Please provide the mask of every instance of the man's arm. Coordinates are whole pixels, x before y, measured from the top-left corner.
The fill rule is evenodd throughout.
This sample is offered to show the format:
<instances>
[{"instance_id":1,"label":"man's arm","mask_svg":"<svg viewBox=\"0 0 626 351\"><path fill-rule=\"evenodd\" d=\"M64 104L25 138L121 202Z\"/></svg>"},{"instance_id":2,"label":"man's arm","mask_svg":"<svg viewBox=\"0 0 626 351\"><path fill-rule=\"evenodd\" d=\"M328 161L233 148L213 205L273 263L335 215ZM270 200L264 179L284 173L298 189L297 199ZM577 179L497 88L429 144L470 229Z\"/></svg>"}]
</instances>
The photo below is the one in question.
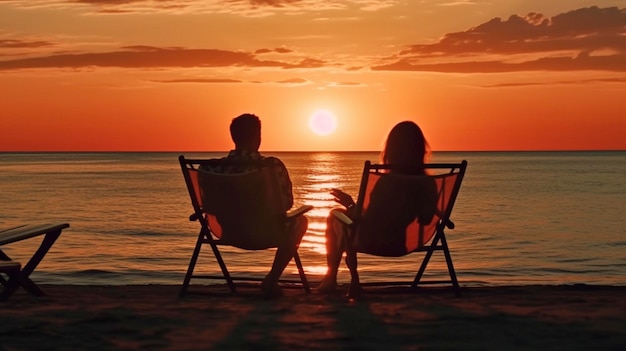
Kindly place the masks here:
<instances>
[{"instance_id":1,"label":"man's arm","mask_svg":"<svg viewBox=\"0 0 626 351\"><path fill-rule=\"evenodd\" d=\"M293 206L294 198L293 199L292 184L287 169L283 162L277 158L273 157L267 157L266 160L274 168L278 181L279 190L282 201L285 207L285 211L288 211Z\"/></svg>"}]
</instances>

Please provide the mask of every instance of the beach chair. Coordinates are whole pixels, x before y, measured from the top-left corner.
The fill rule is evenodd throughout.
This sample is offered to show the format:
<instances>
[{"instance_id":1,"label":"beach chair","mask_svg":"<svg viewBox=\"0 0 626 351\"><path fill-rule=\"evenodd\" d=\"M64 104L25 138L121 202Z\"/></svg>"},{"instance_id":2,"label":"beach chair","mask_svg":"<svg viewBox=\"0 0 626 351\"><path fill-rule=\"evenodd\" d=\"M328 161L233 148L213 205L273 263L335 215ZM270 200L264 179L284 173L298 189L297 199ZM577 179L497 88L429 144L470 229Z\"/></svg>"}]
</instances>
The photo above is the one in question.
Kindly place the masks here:
<instances>
[{"instance_id":1,"label":"beach chair","mask_svg":"<svg viewBox=\"0 0 626 351\"><path fill-rule=\"evenodd\" d=\"M7 274L8 280L0 276L0 283L4 288L0 294L0 300L9 298L19 287L24 288L29 293L36 296L46 296L45 292L36 284L30 278L30 276L58 238L64 228L70 227L68 223L47 223L43 224L38 224L24 225L0 231L0 273ZM8 244L40 236L43 235L42 242L26 264L22 267L19 263L12 261L10 257L2 251L2 245Z\"/></svg>"},{"instance_id":2,"label":"beach chair","mask_svg":"<svg viewBox=\"0 0 626 351\"><path fill-rule=\"evenodd\" d=\"M313 206L304 206L285 212L281 197L277 196L280 190L274 168L261 163L254 170L238 174L228 174L209 172L204 169L232 166L232 162L222 159L187 159L181 154L179 161L194 212L188 220L199 222L200 229L192 256L180 292L181 297L185 295L192 278L225 280L231 292L236 292L235 281L249 282L262 281L260 277L237 275L231 275L219 249L220 246L226 245L245 250L260 250L277 247L275 243L268 242L267 237L276 237L276 235L287 235L283 231L290 230L289 226L295 223L296 218L303 215L310 210ZM202 248L205 244L209 245L221 270L222 275L195 274L194 271ZM310 289L297 249L293 258L298 269L299 279L280 279L278 283L285 283L292 287L301 287L308 293ZM241 236L232 234L238 232Z\"/></svg>"},{"instance_id":3,"label":"beach chair","mask_svg":"<svg viewBox=\"0 0 626 351\"><path fill-rule=\"evenodd\" d=\"M398 176L386 172L392 168L387 165L373 164L366 160L364 167L354 215L352 219L337 211L331 212L348 227L347 233L345 237L346 253L346 260L351 276L351 282L349 296L356 297L361 293L363 286L381 286L410 285L413 289L423 284L451 284L455 294L460 297L460 290L449 249L445 235L445 229L454 229L454 223L449 219L465 173L467 162L429 164L425 165L432 175L420 176ZM384 177L392 177L387 179L393 181L394 177L402 177L402 183L409 187L412 182L424 182L426 176L434 181L438 190L437 213L430 223L421 223L416 217L406 228L406 237L403 247L399 247L393 254L381 253L375 248L363 246L359 241L359 225L367 211L370 204L370 196L376 185ZM413 281L389 281L360 283L357 258L358 253L380 256L397 257L417 252L425 253L421 262L416 259L414 268L418 268ZM421 280L424 272L432 256L435 251L443 251L450 279L446 280Z\"/></svg>"},{"instance_id":4,"label":"beach chair","mask_svg":"<svg viewBox=\"0 0 626 351\"><path fill-rule=\"evenodd\" d=\"M10 261L0 261L0 272L6 275L8 279L12 279L18 281L21 283L25 283L22 279L20 274L21 266L20 262ZM0 273L0 286L3 288L0 291L0 301L6 300L14 292L7 289L9 286L8 280L6 279Z\"/></svg>"}]
</instances>

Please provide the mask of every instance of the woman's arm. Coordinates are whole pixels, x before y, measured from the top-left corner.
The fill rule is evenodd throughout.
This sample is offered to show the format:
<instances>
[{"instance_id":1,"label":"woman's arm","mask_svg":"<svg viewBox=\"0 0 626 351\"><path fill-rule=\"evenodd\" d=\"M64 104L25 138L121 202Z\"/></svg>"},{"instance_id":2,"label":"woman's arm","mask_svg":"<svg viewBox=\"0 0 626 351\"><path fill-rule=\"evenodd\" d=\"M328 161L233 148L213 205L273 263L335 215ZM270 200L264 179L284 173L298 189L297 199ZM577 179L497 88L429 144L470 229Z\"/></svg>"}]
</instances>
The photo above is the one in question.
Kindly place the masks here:
<instances>
[{"instance_id":1,"label":"woman's arm","mask_svg":"<svg viewBox=\"0 0 626 351\"><path fill-rule=\"evenodd\" d=\"M349 211L353 206L354 208L355 203L352 197L348 194L339 189L332 188L330 193L333 195L335 201L347 208Z\"/></svg>"}]
</instances>

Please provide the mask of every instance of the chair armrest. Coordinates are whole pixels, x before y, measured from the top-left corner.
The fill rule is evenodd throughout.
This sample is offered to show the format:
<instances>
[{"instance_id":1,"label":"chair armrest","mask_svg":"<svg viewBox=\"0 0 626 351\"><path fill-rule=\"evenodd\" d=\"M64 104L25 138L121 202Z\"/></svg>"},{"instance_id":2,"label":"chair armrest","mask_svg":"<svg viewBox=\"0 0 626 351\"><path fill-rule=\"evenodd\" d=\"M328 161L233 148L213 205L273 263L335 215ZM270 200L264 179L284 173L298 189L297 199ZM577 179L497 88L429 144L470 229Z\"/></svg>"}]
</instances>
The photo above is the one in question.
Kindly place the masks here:
<instances>
[{"instance_id":1,"label":"chair armrest","mask_svg":"<svg viewBox=\"0 0 626 351\"><path fill-rule=\"evenodd\" d=\"M295 209L287 211L286 216L288 220L300 216L314 208L310 205L304 205Z\"/></svg>"},{"instance_id":2,"label":"chair armrest","mask_svg":"<svg viewBox=\"0 0 626 351\"><path fill-rule=\"evenodd\" d=\"M345 213L338 211L332 211L331 213L339 220L343 223L349 226L353 224L354 223L353 220L348 217Z\"/></svg>"},{"instance_id":3,"label":"chair armrest","mask_svg":"<svg viewBox=\"0 0 626 351\"><path fill-rule=\"evenodd\" d=\"M449 218L445 220L443 224L449 229L454 229L455 225ZM442 212L441 211L437 209L436 213L435 214L441 218L443 218L444 217Z\"/></svg>"},{"instance_id":4,"label":"chair armrest","mask_svg":"<svg viewBox=\"0 0 626 351\"><path fill-rule=\"evenodd\" d=\"M445 224L448 229L454 229L455 227L454 221L453 223L452 221L448 219Z\"/></svg>"},{"instance_id":5,"label":"chair armrest","mask_svg":"<svg viewBox=\"0 0 626 351\"><path fill-rule=\"evenodd\" d=\"M5 230L0 230L0 246L6 244L7 244L42 235L47 235L50 233L58 231L60 233L64 229L70 227L69 223L46 223L42 224L35 224L23 225Z\"/></svg>"}]
</instances>

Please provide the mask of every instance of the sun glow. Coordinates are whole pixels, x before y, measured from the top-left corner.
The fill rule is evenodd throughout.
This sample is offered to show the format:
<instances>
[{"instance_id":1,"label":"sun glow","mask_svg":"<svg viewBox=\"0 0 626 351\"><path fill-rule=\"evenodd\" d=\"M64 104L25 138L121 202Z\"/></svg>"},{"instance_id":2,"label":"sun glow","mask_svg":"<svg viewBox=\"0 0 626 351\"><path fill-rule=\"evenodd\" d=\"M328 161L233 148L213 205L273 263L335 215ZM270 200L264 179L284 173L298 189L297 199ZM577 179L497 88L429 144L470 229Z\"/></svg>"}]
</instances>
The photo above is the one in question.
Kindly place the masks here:
<instances>
[{"instance_id":1,"label":"sun glow","mask_svg":"<svg viewBox=\"0 0 626 351\"><path fill-rule=\"evenodd\" d=\"M310 116L309 121L309 126L311 130L316 134L322 136L330 135L336 130L337 126L337 120L333 113L326 110L317 110Z\"/></svg>"}]
</instances>

